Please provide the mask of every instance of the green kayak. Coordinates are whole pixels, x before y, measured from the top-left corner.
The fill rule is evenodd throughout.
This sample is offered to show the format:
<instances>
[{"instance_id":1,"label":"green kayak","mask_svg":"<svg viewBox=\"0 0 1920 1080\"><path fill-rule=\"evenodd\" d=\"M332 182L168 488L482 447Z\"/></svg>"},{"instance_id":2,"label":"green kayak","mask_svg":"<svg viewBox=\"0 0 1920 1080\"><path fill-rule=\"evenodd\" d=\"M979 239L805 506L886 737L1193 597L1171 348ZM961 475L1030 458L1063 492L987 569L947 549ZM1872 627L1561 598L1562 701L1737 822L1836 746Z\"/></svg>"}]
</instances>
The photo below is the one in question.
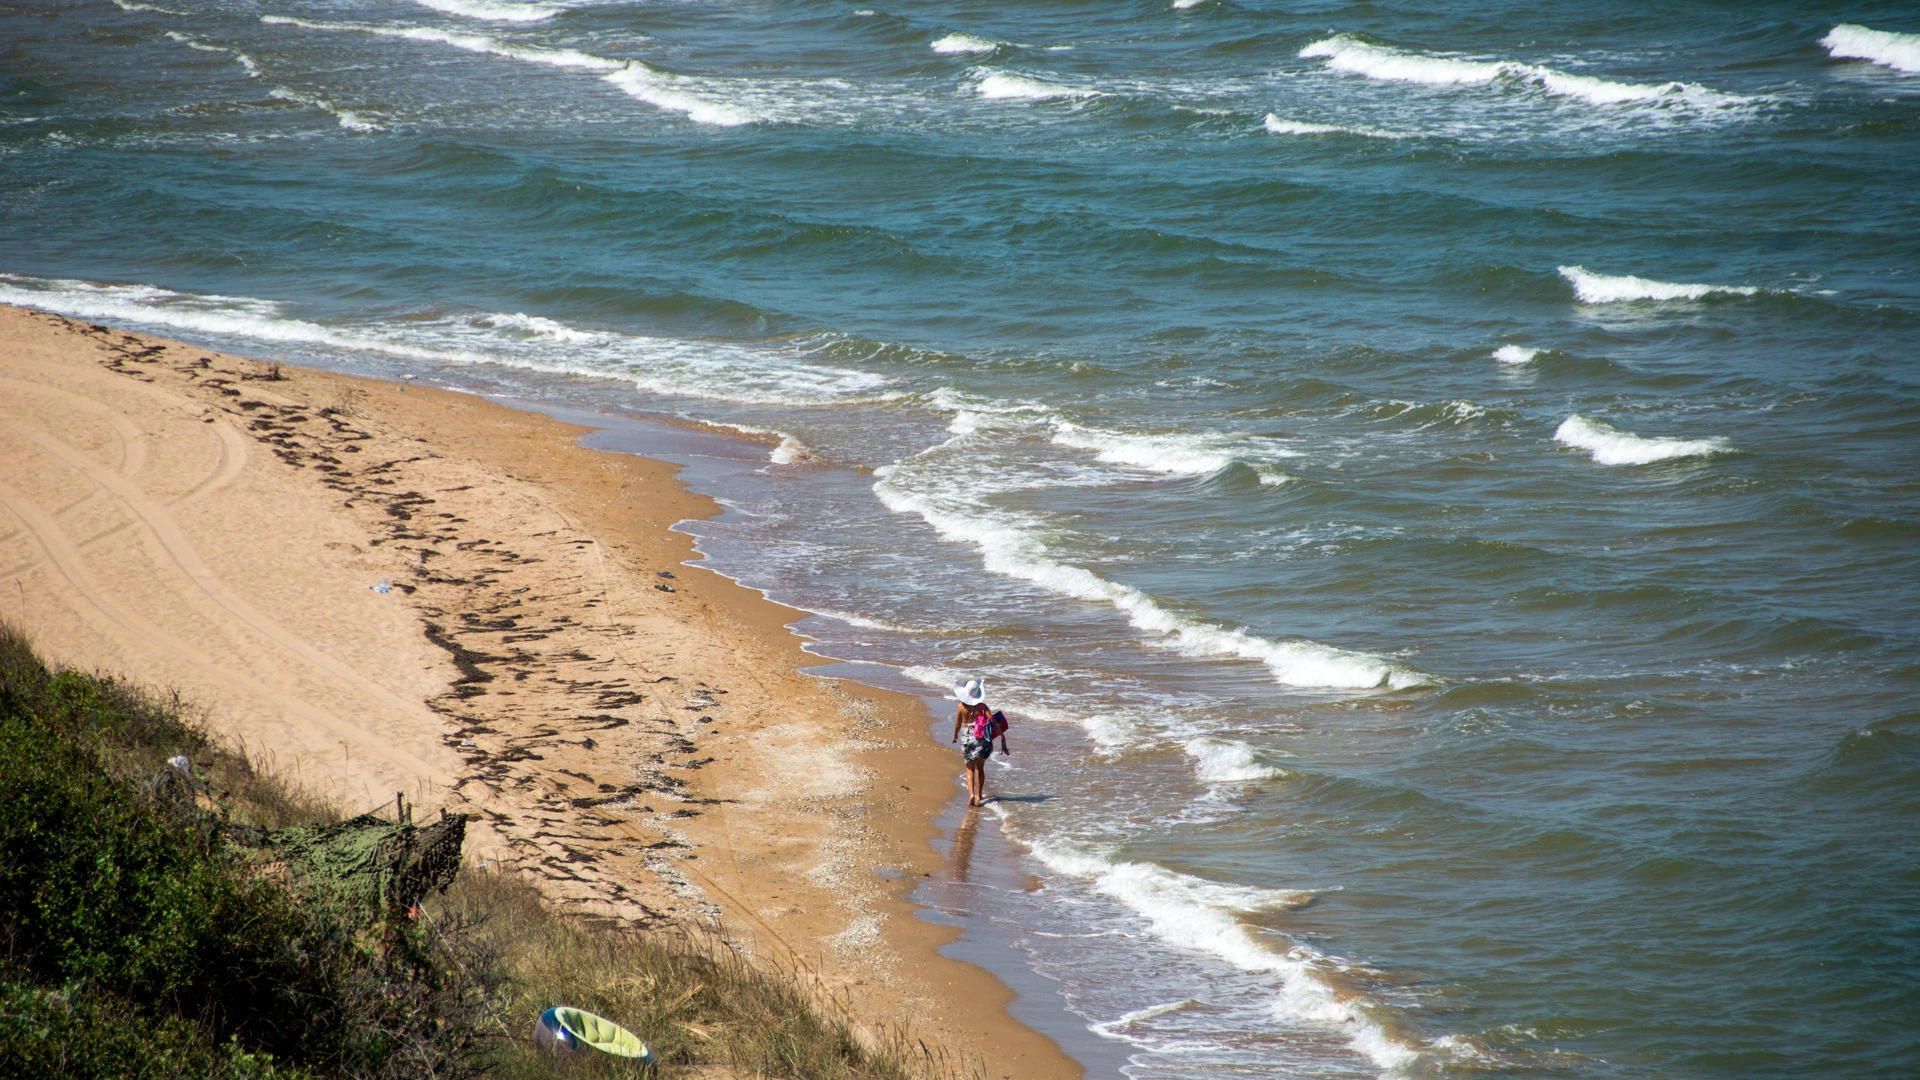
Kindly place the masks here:
<instances>
[{"instance_id":1,"label":"green kayak","mask_svg":"<svg viewBox=\"0 0 1920 1080\"><path fill-rule=\"evenodd\" d=\"M537 1046L575 1052L596 1051L615 1057L635 1059L644 1064L652 1065L652 1055L646 1044L622 1026L595 1014L571 1007L554 1007L543 1012L536 1026L535 1039Z\"/></svg>"}]
</instances>

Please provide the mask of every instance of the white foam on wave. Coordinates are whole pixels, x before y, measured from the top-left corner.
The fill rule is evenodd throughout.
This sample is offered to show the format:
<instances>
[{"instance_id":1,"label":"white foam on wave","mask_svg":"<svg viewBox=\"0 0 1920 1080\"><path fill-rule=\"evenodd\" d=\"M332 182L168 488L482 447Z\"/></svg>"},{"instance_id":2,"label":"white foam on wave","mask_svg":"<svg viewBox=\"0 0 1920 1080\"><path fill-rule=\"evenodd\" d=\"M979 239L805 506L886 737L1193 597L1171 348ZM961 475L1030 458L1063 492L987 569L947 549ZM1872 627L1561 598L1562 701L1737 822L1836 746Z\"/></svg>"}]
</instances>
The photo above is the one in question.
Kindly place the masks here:
<instances>
[{"instance_id":1,"label":"white foam on wave","mask_svg":"<svg viewBox=\"0 0 1920 1080\"><path fill-rule=\"evenodd\" d=\"M509 332L520 332L530 337L550 339L571 344L591 345L604 343L606 336L577 329L551 319L519 313L500 313L481 316L474 320L476 325Z\"/></svg>"},{"instance_id":2,"label":"white foam on wave","mask_svg":"<svg viewBox=\"0 0 1920 1080\"><path fill-rule=\"evenodd\" d=\"M1196 657L1248 659L1265 664L1276 682L1287 686L1344 689L1401 689L1432 684L1432 677L1372 654L1347 651L1311 641L1274 641L1242 630L1200 620L1170 610L1142 590L1108 580L1088 570L1055 560L1043 539L1044 523L1024 513L994 509L954 488L950 472L938 468L938 459L974 434L968 430L917 455L876 470L875 494L891 512L918 515L947 540L974 544L987 571L1026 582L1065 597L1112 606L1153 645Z\"/></svg>"},{"instance_id":3,"label":"white foam on wave","mask_svg":"<svg viewBox=\"0 0 1920 1080\"><path fill-rule=\"evenodd\" d=\"M157 6L132 2L128 0L113 0L114 4L124 11L155 13L177 16L186 16L190 13Z\"/></svg>"},{"instance_id":4,"label":"white foam on wave","mask_svg":"<svg viewBox=\"0 0 1920 1080\"><path fill-rule=\"evenodd\" d=\"M1169 475L1211 475L1243 461L1256 471L1263 483L1283 483L1289 478L1272 465L1270 459L1297 456L1296 452L1276 445L1272 440L1249 436L1206 432L1153 434L1114 431L1086 427L1055 418L1052 441L1058 445L1094 451L1097 460Z\"/></svg>"},{"instance_id":5,"label":"white foam on wave","mask_svg":"<svg viewBox=\"0 0 1920 1080\"><path fill-rule=\"evenodd\" d=\"M1584 303L1595 304L1641 301L1697 300L1715 294L1746 296L1757 295L1761 290L1753 287L1663 282L1629 275L1615 276L1595 273L1576 265L1558 267L1558 272L1573 288L1578 299Z\"/></svg>"},{"instance_id":6,"label":"white foam on wave","mask_svg":"<svg viewBox=\"0 0 1920 1080\"><path fill-rule=\"evenodd\" d=\"M519 3L502 0L412 0L417 4L445 14L482 20L522 23L541 21L551 18L565 9L561 7L540 5L536 3Z\"/></svg>"},{"instance_id":7,"label":"white foam on wave","mask_svg":"<svg viewBox=\"0 0 1920 1080\"><path fill-rule=\"evenodd\" d=\"M811 614L829 618L855 627L905 634L915 634L923 631L852 613L829 609L815 608L809 610Z\"/></svg>"},{"instance_id":8,"label":"white foam on wave","mask_svg":"<svg viewBox=\"0 0 1920 1080\"><path fill-rule=\"evenodd\" d=\"M606 76L607 80L631 96L665 110L683 113L693 122L721 126L740 126L775 118L770 112L758 110L739 96L727 94L724 87L726 81L681 75L663 71L636 60L622 70Z\"/></svg>"},{"instance_id":9,"label":"white foam on wave","mask_svg":"<svg viewBox=\"0 0 1920 1080\"><path fill-rule=\"evenodd\" d=\"M1187 10L1201 5L1210 2L1210 0L1173 0L1172 6L1173 10Z\"/></svg>"},{"instance_id":10,"label":"white foam on wave","mask_svg":"<svg viewBox=\"0 0 1920 1080\"><path fill-rule=\"evenodd\" d=\"M769 463L774 464L790 464L817 460L814 452L797 438L785 432L774 429L720 421L704 421L710 425L757 437L776 440L776 444L769 454Z\"/></svg>"},{"instance_id":11,"label":"white foam on wave","mask_svg":"<svg viewBox=\"0 0 1920 1080\"><path fill-rule=\"evenodd\" d=\"M554 49L511 44L486 35L421 27L397 27L350 23L325 23L279 16L262 16L262 22L324 31L349 32L448 45L471 52L595 73L627 95L666 111L682 113L692 122L729 127L787 118L787 105L813 87L792 83L754 85L738 80L683 75L658 69L639 60L618 60L569 49Z\"/></svg>"},{"instance_id":12,"label":"white foam on wave","mask_svg":"<svg viewBox=\"0 0 1920 1080\"><path fill-rule=\"evenodd\" d=\"M991 100L1027 100L1084 99L1106 96L1098 90L1047 81L1023 75L983 68L978 71L980 77L975 89L981 97Z\"/></svg>"},{"instance_id":13,"label":"white foam on wave","mask_svg":"<svg viewBox=\"0 0 1920 1080\"><path fill-rule=\"evenodd\" d=\"M1505 73L1505 66L1498 62L1472 61L1410 53L1364 42L1346 35L1336 35L1308 44L1297 54L1304 59L1325 59L1329 69L1385 81L1399 81L1438 85L1478 84L1491 82Z\"/></svg>"},{"instance_id":14,"label":"white foam on wave","mask_svg":"<svg viewBox=\"0 0 1920 1080\"><path fill-rule=\"evenodd\" d=\"M1655 84L1626 83L1574 74L1539 65L1499 60L1477 60L1412 52L1366 42L1344 33L1308 44L1298 54L1301 58L1324 58L1328 69L1381 81L1404 82L1438 86L1486 85L1501 80L1537 85L1549 94L1577 99L1598 106L1629 104L1681 104L1702 108L1714 108L1747 103L1748 99L1677 81Z\"/></svg>"},{"instance_id":15,"label":"white foam on wave","mask_svg":"<svg viewBox=\"0 0 1920 1080\"><path fill-rule=\"evenodd\" d=\"M1529 363L1541 353L1540 349L1509 344L1500 346L1492 352L1491 357L1494 361L1506 364L1516 365Z\"/></svg>"},{"instance_id":16,"label":"white foam on wave","mask_svg":"<svg viewBox=\"0 0 1920 1080\"><path fill-rule=\"evenodd\" d=\"M962 32L955 32L946 35L932 42L929 47L934 53L946 55L989 54L1001 48L998 42Z\"/></svg>"},{"instance_id":17,"label":"white foam on wave","mask_svg":"<svg viewBox=\"0 0 1920 1080\"><path fill-rule=\"evenodd\" d=\"M1087 1025L1090 1031L1103 1037L1143 1045L1142 1041L1126 1034L1127 1030L1136 1024L1188 1008L1198 1003L1197 999L1187 998L1176 1001L1160 1003L1129 1011L1113 1020Z\"/></svg>"},{"instance_id":18,"label":"white foam on wave","mask_svg":"<svg viewBox=\"0 0 1920 1080\"><path fill-rule=\"evenodd\" d=\"M284 86L278 86L269 92L269 97L279 100L289 101L325 112L334 117L339 126L345 130L356 132L371 132L385 130L382 126L349 109L343 108L324 98L302 93Z\"/></svg>"},{"instance_id":19,"label":"white foam on wave","mask_svg":"<svg viewBox=\"0 0 1920 1080\"><path fill-rule=\"evenodd\" d=\"M379 26L366 24L325 22L274 15L263 15L261 23L327 32L350 33L442 44L472 52L565 68L602 72L612 72L625 69L626 62L566 49L553 49L516 45L485 35L414 26Z\"/></svg>"},{"instance_id":20,"label":"white foam on wave","mask_svg":"<svg viewBox=\"0 0 1920 1080\"><path fill-rule=\"evenodd\" d=\"M1290 774L1286 770L1262 761L1255 749L1244 743L1203 738L1190 739L1183 745L1187 755L1193 759L1196 777L1204 783L1221 784L1248 783L1285 777Z\"/></svg>"},{"instance_id":21,"label":"white foam on wave","mask_svg":"<svg viewBox=\"0 0 1920 1080\"><path fill-rule=\"evenodd\" d=\"M1856 24L1837 24L1820 42L1835 59L1860 59L1904 73L1920 73L1920 34L1880 31Z\"/></svg>"},{"instance_id":22,"label":"white foam on wave","mask_svg":"<svg viewBox=\"0 0 1920 1080\"><path fill-rule=\"evenodd\" d=\"M1394 133L1371 128L1312 123L1283 119L1272 113L1267 113L1263 121L1263 127L1269 134L1307 136L1342 134L1371 138L1396 139L1404 137Z\"/></svg>"},{"instance_id":23,"label":"white foam on wave","mask_svg":"<svg viewBox=\"0 0 1920 1080\"><path fill-rule=\"evenodd\" d=\"M185 34L169 30L165 35L169 39L184 44L191 50L229 55L242 67L250 78L258 78L261 74L259 67L253 58L238 50L232 48L207 44Z\"/></svg>"},{"instance_id":24,"label":"white foam on wave","mask_svg":"<svg viewBox=\"0 0 1920 1080\"><path fill-rule=\"evenodd\" d=\"M1593 462L1604 465L1640 465L1675 459L1710 456L1731 452L1731 447L1724 438L1692 439L1646 438L1617 429L1604 422L1574 414L1567 417L1555 431L1554 440L1567 446L1588 451Z\"/></svg>"},{"instance_id":25,"label":"white foam on wave","mask_svg":"<svg viewBox=\"0 0 1920 1080\"><path fill-rule=\"evenodd\" d=\"M107 285L0 273L0 301L80 317L281 345L305 345L345 354L373 354L445 364L492 364L537 372L611 379L659 394L758 404L814 404L882 401L897 398L885 376L813 363L780 350L607 332L592 334L533 316L484 314L427 321L398 320L339 329L288 316L279 302L245 297L180 293L148 286Z\"/></svg>"},{"instance_id":26,"label":"white foam on wave","mask_svg":"<svg viewBox=\"0 0 1920 1080\"><path fill-rule=\"evenodd\" d=\"M1094 891L1112 898L1146 920L1155 937L1178 948L1214 956L1242 971L1274 975L1280 984L1271 1008L1281 1018L1324 1025L1343 1034L1351 1047L1385 1070L1403 1070L1424 1057L1421 1049L1396 1040L1374 1016L1384 1008L1362 995L1339 991L1320 974L1320 968L1331 965L1327 956L1300 942L1280 944L1238 919L1236 914L1296 908L1310 899L1310 893L1224 884L1173 871L1153 863L1114 860L1057 843L1029 841L1030 851L1053 871L1087 881ZM1144 1012L1129 1015L1134 1023L1147 1017ZM1172 1004L1152 1007L1165 1012L1180 1006Z\"/></svg>"}]
</instances>

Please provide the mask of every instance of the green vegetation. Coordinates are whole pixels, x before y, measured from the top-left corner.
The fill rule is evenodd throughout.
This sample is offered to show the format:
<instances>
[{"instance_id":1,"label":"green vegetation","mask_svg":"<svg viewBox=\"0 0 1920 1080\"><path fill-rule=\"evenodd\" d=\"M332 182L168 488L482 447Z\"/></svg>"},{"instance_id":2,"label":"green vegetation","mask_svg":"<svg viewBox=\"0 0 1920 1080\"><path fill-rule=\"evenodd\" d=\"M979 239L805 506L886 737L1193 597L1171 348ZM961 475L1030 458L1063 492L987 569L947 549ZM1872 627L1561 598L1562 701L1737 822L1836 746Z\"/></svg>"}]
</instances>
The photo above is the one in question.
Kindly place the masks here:
<instances>
[{"instance_id":1,"label":"green vegetation","mask_svg":"<svg viewBox=\"0 0 1920 1080\"><path fill-rule=\"evenodd\" d=\"M522 1078L623 1073L614 1062L558 1062L533 1050L530 1034L539 1011L562 1002L599 1013L628 1026L655 1049L668 1077L693 1065L719 1066L739 1076L871 1080L954 1076L954 1063L896 1035L879 1049L864 1046L795 981L752 966L718 940L695 931L648 933L584 923L552 913L528 884L511 875L465 869L446 893L405 912L345 891L308 886L261 857L266 831L340 822L337 810L291 790L192 724L181 704L112 678L46 668L21 634L0 623L0 1074L84 1078ZM178 755L189 759L188 772L167 763Z\"/></svg>"}]
</instances>

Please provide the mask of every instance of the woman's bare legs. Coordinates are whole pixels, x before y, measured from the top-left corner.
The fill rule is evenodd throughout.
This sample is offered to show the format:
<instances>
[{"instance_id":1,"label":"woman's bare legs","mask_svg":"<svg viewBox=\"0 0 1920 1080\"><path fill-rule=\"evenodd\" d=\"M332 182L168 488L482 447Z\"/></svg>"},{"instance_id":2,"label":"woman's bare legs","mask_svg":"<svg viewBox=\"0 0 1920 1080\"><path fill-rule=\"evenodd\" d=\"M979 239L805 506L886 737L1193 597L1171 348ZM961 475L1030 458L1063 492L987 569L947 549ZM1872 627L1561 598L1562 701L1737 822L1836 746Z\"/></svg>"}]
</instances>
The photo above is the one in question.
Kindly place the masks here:
<instances>
[{"instance_id":1,"label":"woman's bare legs","mask_svg":"<svg viewBox=\"0 0 1920 1080\"><path fill-rule=\"evenodd\" d=\"M984 805L986 784L984 760L971 760L967 762L970 807Z\"/></svg>"}]
</instances>

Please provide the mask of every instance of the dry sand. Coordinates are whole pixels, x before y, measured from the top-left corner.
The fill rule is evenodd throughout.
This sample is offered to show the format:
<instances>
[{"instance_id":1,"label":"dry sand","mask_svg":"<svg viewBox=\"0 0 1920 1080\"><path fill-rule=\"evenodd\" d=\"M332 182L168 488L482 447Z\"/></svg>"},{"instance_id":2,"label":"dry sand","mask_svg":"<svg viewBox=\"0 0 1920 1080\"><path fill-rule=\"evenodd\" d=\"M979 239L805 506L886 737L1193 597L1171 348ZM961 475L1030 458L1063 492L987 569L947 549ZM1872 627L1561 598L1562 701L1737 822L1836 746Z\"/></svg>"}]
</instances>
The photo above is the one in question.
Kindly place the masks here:
<instances>
[{"instance_id":1,"label":"dry sand","mask_svg":"<svg viewBox=\"0 0 1920 1080\"><path fill-rule=\"evenodd\" d=\"M1008 990L983 970L936 954L954 932L919 921L904 894L942 865L929 846L934 811L955 797L956 759L929 744L924 706L911 698L796 674L810 659L786 625L797 613L694 566L691 540L668 527L718 508L682 489L665 463L577 448L579 429L462 394L272 365L23 309L0 307L0 615L23 627L52 661L175 688L257 757L354 811L409 802L476 815L468 855L521 870L564 909L639 924L713 919L753 954L813 978L870 1030L908 1025L917 1037L984 1064L984 1075L1032 1080L1082 1074L1053 1042L1007 1017Z\"/></svg>"}]
</instances>

